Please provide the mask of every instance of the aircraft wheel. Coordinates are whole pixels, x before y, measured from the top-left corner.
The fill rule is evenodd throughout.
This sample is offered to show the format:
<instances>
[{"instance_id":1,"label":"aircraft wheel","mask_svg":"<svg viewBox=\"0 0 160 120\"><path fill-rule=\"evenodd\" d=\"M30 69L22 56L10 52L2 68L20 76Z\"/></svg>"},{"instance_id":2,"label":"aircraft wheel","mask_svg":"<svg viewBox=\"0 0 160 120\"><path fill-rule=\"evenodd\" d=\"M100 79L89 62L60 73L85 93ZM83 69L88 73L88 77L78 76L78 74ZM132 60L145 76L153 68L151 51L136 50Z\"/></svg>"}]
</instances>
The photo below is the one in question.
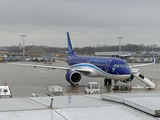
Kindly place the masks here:
<instances>
[{"instance_id":1,"label":"aircraft wheel","mask_svg":"<svg viewBox=\"0 0 160 120\"><path fill-rule=\"evenodd\" d=\"M86 90L85 93L86 94L87 94Z\"/></svg>"},{"instance_id":2,"label":"aircraft wheel","mask_svg":"<svg viewBox=\"0 0 160 120\"><path fill-rule=\"evenodd\" d=\"M119 86L116 86L116 89L119 90Z\"/></svg>"},{"instance_id":3,"label":"aircraft wheel","mask_svg":"<svg viewBox=\"0 0 160 120\"><path fill-rule=\"evenodd\" d=\"M113 80L109 79L108 84L111 85L112 85L112 81Z\"/></svg>"},{"instance_id":4,"label":"aircraft wheel","mask_svg":"<svg viewBox=\"0 0 160 120\"><path fill-rule=\"evenodd\" d=\"M119 90L119 86L117 85L115 85L114 88L115 92L117 90Z\"/></svg>"},{"instance_id":5,"label":"aircraft wheel","mask_svg":"<svg viewBox=\"0 0 160 120\"><path fill-rule=\"evenodd\" d=\"M115 85L113 90L117 90L117 89L116 85Z\"/></svg>"},{"instance_id":6,"label":"aircraft wheel","mask_svg":"<svg viewBox=\"0 0 160 120\"><path fill-rule=\"evenodd\" d=\"M104 85L107 85L108 80L106 79L104 79Z\"/></svg>"}]
</instances>

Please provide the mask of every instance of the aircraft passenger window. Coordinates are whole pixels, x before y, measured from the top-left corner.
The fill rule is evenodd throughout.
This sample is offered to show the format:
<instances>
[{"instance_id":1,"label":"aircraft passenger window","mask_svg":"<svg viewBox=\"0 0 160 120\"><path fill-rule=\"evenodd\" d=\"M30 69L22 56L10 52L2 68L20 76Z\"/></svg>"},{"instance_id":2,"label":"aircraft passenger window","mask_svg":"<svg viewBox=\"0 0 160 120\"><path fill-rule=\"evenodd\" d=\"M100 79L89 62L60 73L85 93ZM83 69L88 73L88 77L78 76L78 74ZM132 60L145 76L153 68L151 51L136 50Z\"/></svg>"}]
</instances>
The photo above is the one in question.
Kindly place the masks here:
<instances>
[{"instance_id":1,"label":"aircraft passenger window","mask_svg":"<svg viewBox=\"0 0 160 120\"><path fill-rule=\"evenodd\" d=\"M119 67L119 65L115 66L118 67Z\"/></svg>"}]
</instances>

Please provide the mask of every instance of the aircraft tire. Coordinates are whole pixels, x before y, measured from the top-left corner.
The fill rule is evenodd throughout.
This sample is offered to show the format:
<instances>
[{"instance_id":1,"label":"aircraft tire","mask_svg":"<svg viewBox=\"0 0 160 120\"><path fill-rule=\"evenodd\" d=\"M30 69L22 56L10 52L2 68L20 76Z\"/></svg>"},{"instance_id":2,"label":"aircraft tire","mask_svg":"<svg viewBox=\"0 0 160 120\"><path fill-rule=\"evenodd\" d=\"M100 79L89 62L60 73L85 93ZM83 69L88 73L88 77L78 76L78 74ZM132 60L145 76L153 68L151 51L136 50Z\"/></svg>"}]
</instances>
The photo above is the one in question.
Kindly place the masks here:
<instances>
[{"instance_id":1,"label":"aircraft tire","mask_svg":"<svg viewBox=\"0 0 160 120\"><path fill-rule=\"evenodd\" d=\"M119 86L116 86L116 89L119 90Z\"/></svg>"},{"instance_id":2,"label":"aircraft tire","mask_svg":"<svg viewBox=\"0 0 160 120\"><path fill-rule=\"evenodd\" d=\"M107 85L108 81L108 79L104 79L104 85Z\"/></svg>"},{"instance_id":3,"label":"aircraft tire","mask_svg":"<svg viewBox=\"0 0 160 120\"><path fill-rule=\"evenodd\" d=\"M109 78L108 85L112 85L112 80L110 79Z\"/></svg>"}]
</instances>

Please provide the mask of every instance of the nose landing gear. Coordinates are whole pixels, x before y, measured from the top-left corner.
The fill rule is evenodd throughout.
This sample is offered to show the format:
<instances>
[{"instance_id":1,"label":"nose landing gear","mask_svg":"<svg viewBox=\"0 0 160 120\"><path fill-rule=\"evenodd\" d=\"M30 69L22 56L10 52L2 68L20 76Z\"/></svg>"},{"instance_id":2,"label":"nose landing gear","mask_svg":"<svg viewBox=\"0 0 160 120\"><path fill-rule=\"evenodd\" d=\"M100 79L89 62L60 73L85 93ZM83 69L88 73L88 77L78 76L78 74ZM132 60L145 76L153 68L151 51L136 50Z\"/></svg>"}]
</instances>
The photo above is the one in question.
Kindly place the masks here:
<instances>
[{"instance_id":1,"label":"nose landing gear","mask_svg":"<svg viewBox=\"0 0 160 120\"><path fill-rule=\"evenodd\" d=\"M113 90L119 90L119 86L117 84L118 80L115 80L114 82L115 84Z\"/></svg>"}]
</instances>

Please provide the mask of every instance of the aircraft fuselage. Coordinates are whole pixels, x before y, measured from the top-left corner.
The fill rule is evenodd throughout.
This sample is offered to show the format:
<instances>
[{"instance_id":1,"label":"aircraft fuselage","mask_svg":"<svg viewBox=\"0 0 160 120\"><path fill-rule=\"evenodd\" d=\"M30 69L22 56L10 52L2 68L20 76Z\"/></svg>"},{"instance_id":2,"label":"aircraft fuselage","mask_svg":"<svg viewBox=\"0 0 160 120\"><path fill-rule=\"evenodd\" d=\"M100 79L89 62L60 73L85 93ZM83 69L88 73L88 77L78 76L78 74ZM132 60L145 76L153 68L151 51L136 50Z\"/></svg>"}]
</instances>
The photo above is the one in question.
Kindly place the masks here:
<instances>
[{"instance_id":1,"label":"aircraft fuselage","mask_svg":"<svg viewBox=\"0 0 160 120\"><path fill-rule=\"evenodd\" d=\"M73 69L76 68L76 69L79 68L79 69L84 68L82 69L88 68L86 69L90 68L92 71L93 74L94 72L96 73L91 75L90 76L95 77L99 77L99 76L110 79L121 80L128 79L130 77L131 73L130 69L126 62L126 61L123 60L118 58L108 57L103 57L87 56L67 56L67 62ZM89 74L86 75L88 76L90 75Z\"/></svg>"}]
</instances>

